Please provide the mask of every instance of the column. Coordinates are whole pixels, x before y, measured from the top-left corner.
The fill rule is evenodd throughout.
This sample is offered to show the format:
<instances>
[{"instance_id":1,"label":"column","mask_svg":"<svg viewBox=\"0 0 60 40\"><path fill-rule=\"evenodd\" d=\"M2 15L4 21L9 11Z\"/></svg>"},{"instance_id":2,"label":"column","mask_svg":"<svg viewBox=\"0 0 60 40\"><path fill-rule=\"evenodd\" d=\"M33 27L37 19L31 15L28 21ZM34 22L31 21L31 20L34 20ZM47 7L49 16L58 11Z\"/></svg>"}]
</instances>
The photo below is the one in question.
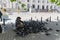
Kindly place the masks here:
<instances>
[{"instance_id":1,"label":"column","mask_svg":"<svg viewBox=\"0 0 60 40\"><path fill-rule=\"evenodd\" d=\"M29 11L31 14L31 7L30 5Z\"/></svg>"},{"instance_id":2,"label":"column","mask_svg":"<svg viewBox=\"0 0 60 40\"><path fill-rule=\"evenodd\" d=\"M29 4L30 4L29 13L31 13L31 12L32 8L31 10L32 6L32 0L31 0Z\"/></svg>"}]
</instances>

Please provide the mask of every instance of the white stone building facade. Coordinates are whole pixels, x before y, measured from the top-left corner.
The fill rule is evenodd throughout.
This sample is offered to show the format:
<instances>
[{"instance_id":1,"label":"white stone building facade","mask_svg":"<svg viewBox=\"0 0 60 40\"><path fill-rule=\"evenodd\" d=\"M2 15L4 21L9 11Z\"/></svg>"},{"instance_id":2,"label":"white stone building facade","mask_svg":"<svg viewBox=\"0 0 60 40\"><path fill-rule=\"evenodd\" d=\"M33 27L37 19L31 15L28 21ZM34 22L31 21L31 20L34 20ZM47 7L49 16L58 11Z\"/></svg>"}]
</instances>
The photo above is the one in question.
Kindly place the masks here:
<instances>
[{"instance_id":1,"label":"white stone building facade","mask_svg":"<svg viewBox=\"0 0 60 40\"><path fill-rule=\"evenodd\" d=\"M6 8L6 9L10 8L8 9L12 8L12 4L14 9L18 8L18 3L17 2L20 1L26 5L26 11L31 11L29 12L34 11L46 11L46 12L50 10L55 10L56 9L56 5L55 4L51 4L48 0L16 0L18 1L13 3L10 2L10 0L0 0L0 8ZM22 10L21 6L20 9L21 10Z\"/></svg>"}]
</instances>

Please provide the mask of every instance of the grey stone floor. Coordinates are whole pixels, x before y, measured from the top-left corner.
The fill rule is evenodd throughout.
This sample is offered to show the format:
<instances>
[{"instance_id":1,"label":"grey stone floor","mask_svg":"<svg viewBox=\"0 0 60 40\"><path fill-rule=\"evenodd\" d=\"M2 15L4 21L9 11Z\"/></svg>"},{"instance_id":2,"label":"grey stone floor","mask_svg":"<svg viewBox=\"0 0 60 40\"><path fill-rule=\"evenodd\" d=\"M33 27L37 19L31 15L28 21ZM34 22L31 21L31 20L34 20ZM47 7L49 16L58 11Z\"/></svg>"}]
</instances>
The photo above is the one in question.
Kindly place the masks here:
<instances>
[{"instance_id":1,"label":"grey stone floor","mask_svg":"<svg viewBox=\"0 0 60 40\"><path fill-rule=\"evenodd\" d=\"M16 33L12 30L10 30L6 32L1 34L0 32L0 40L60 40L60 32L56 32L56 29L60 29L60 22L58 26L57 27L55 22L52 24L50 23L46 25L46 27L50 27L53 28L53 31L48 32L52 35L48 36L46 36L45 33L41 32L34 34L35 33L28 34L28 35L24 37L16 36ZM7 30L11 28L10 27L8 28L7 26ZM10 25L10 24L9 23L9 25Z\"/></svg>"},{"instance_id":2,"label":"grey stone floor","mask_svg":"<svg viewBox=\"0 0 60 40\"><path fill-rule=\"evenodd\" d=\"M59 35L60 37L59 33L55 32L57 33L49 32L52 34L49 36L47 36L43 33L35 33L37 34L32 33L24 37L16 36L15 32L12 30L11 30L7 32L2 34L0 32L0 40L60 40L59 37L60 39Z\"/></svg>"}]
</instances>

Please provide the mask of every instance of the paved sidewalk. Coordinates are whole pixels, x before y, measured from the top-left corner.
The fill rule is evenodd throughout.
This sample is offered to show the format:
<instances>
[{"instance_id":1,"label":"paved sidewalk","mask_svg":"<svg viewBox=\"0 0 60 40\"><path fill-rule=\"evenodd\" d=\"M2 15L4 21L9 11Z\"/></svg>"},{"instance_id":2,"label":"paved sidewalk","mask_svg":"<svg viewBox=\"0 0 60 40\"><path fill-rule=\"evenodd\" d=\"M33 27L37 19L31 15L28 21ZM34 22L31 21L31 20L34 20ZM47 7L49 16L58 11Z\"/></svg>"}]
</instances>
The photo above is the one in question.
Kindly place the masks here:
<instances>
[{"instance_id":1,"label":"paved sidewalk","mask_svg":"<svg viewBox=\"0 0 60 40\"><path fill-rule=\"evenodd\" d=\"M12 27L11 23L15 23L15 20L17 16L23 17L22 18L22 20L29 20L32 16L34 21L36 15L36 19L39 19L40 21L40 17L43 16L44 19L42 20L44 20L49 17L52 16L52 20L55 20L57 16L60 16L60 14L53 14L55 15L51 14L46 14L42 13L44 14L21 14L17 15L19 14L15 15L17 14L13 15L9 15L9 19L10 18L13 20L6 21L6 25L7 27L4 28L6 29L5 31L6 31L6 32L2 34L0 32L0 40L60 40L60 32L56 32L54 29L51 33L50 31L51 35L50 36L46 36L44 33L40 33L34 34L33 33L28 35L24 37L22 37L16 36L16 33L12 30L13 26ZM51 24L50 22L49 25L45 25L48 27L52 26L50 27L52 27L54 24L56 26L54 22L52 25ZM60 23L59 23L58 27L54 27L53 29L58 28L60 28L60 25L59 27L60 24ZM7 32L6 30L9 30ZM39 17L38 18L38 16L39 16ZM25 17L26 17L26 18L25 19ZM59 17L59 19L60 19L60 18ZM7 25L7 24L8 24L9 25ZM3 25L3 27L4 27L4 26Z\"/></svg>"},{"instance_id":2,"label":"paved sidewalk","mask_svg":"<svg viewBox=\"0 0 60 40\"><path fill-rule=\"evenodd\" d=\"M28 35L24 37L16 36L15 32L11 30L3 34L0 34L0 40L60 40L59 38L60 38L58 34L56 34L56 33L49 36L47 36L43 33L39 33L35 34L33 33Z\"/></svg>"}]
</instances>

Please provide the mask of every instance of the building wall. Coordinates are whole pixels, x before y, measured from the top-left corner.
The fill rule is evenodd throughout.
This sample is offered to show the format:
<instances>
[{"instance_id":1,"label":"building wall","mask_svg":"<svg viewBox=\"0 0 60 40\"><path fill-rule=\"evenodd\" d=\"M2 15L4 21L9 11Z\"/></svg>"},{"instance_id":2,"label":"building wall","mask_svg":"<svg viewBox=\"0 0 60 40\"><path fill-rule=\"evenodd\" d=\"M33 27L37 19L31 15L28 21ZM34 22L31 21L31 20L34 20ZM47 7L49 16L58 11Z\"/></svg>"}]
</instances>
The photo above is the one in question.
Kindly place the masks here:
<instances>
[{"instance_id":1,"label":"building wall","mask_svg":"<svg viewBox=\"0 0 60 40\"><path fill-rule=\"evenodd\" d=\"M44 9L47 9L47 5L48 6L48 10L53 9L55 9L54 6L55 8L55 4L51 4L51 3L47 1L49 0L29 0L29 3L28 0L18 0L16 1L20 1L25 4L26 4L26 8L29 9L29 8L34 9L38 9L36 8L41 9L42 11L43 7L41 6L44 6ZM1 5L0 3L1 7L5 8L12 8L12 4L13 6L13 8L18 8L18 6L17 2L12 3L8 0L9 1L5 0L0 0L2 4ZM35 8L32 8L32 5L35 5ZM7 7L4 7L3 2L6 6ZM20 9L22 9L21 6ZM38 7L39 4L39 8ZM28 7L28 5L29 5L29 6ZM51 7L52 5L52 8Z\"/></svg>"},{"instance_id":2,"label":"building wall","mask_svg":"<svg viewBox=\"0 0 60 40\"><path fill-rule=\"evenodd\" d=\"M20 0L27 5L25 6L28 8L30 8L31 6L31 10L32 8L33 10L32 5L35 5L35 8L34 9L37 9L39 4L39 10L40 8L42 11L43 7L41 6L44 6L44 10L45 8L46 10L48 5L48 10L55 9L54 7L57 5L53 4L51 4L51 3L47 1L49 0L29 0L29 2L26 1L28 0ZM27 7L28 5L28 3L30 7ZM39 1L39 2L38 3L38 1ZM52 6L52 7L51 8L51 6Z\"/></svg>"}]
</instances>

